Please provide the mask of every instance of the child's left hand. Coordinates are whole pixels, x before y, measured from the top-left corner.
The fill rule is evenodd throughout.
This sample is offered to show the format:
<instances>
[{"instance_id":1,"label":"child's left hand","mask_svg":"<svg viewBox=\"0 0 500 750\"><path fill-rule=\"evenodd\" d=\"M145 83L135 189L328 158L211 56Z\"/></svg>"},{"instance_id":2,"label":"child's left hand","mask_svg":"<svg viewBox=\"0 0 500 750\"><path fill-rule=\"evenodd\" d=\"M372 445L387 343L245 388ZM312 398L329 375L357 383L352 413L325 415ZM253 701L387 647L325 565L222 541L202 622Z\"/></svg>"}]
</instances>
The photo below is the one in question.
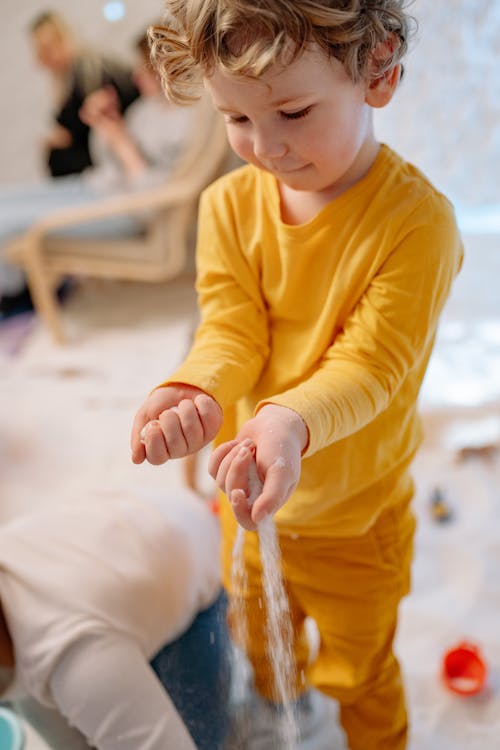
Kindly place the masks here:
<instances>
[{"instance_id":1,"label":"child's left hand","mask_svg":"<svg viewBox=\"0 0 500 750\"><path fill-rule=\"evenodd\" d=\"M209 471L219 487L227 494L238 522L248 530L255 530L259 522L267 515L272 515L289 499L300 478L301 454L308 441L308 430L303 420L296 412L278 405L268 404L243 426L235 440L220 444L209 460ZM257 477L251 475L255 457Z\"/></svg>"}]
</instances>

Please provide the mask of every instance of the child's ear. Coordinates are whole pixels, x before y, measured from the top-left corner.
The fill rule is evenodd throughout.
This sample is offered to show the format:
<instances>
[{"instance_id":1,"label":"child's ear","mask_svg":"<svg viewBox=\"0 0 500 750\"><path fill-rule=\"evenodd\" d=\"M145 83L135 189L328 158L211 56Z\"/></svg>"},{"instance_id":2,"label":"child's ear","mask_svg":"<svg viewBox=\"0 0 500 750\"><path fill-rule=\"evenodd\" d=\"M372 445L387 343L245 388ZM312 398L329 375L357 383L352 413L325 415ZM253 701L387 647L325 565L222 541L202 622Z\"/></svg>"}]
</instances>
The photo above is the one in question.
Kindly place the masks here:
<instances>
[{"instance_id":1,"label":"child's ear","mask_svg":"<svg viewBox=\"0 0 500 750\"><path fill-rule=\"evenodd\" d=\"M391 33L385 40L380 42L372 49L368 69L368 81L366 93L366 103L373 107L378 108L383 107L389 103L399 83L401 76L401 65L397 64L389 68L386 72L381 75L377 73L394 55L397 50L400 46L401 42L395 34Z\"/></svg>"},{"instance_id":2,"label":"child's ear","mask_svg":"<svg viewBox=\"0 0 500 750\"><path fill-rule=\"evenodd\" d=\"M375 108L381 108L388 104L392 98L401 78L401 65L399 64L383 74L373 79L368 83L366 91L365 100L367 104Z\"/></svg>"}]
</instances>

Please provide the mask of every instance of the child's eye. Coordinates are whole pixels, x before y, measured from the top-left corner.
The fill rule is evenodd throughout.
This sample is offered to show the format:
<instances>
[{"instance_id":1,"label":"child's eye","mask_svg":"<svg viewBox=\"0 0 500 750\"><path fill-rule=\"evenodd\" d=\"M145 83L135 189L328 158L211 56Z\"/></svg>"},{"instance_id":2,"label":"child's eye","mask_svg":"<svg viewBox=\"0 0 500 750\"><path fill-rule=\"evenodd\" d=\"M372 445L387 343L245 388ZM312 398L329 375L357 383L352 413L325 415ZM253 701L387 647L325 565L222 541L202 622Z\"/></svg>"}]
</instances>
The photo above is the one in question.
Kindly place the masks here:
<instances>
[{"instance_id":1,"label":"child's eye","mask_svg":"<svg viewBox=\"0 0 500 750\"><path fill-rule=\"evenodd\" d=\"M292 120L299 119L308 115L312 109L312 105L302 109L295 112L280 112L281 117L287 120Z\"/></svg>"},{"instance_id":2,"label":"child's eye","mask_svg":"<svg viewBox=\"0 0 500 750\"><path fill-rule=\"evenodd\" d=\"M227 122L229 122L235 124L239 124L244 123L248 121L248 117L247 117L243 115L227 115Z\"/></svg>"}]
</instances>

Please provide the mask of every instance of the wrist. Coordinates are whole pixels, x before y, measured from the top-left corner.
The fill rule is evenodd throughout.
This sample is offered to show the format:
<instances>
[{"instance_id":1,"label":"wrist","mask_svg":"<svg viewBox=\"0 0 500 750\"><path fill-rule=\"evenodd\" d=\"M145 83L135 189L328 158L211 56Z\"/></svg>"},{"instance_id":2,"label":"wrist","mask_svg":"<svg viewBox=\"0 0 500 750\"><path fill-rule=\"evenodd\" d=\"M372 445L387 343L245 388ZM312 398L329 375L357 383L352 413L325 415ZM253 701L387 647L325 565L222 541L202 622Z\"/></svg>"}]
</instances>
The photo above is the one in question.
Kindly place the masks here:
<instances>
[{"instance_id":1,"label":"wrist","mask_svg":"<svg viewBox=\"0 0 500 750\"><path fill-rule=\"evenodd\" d=\"M175 389L181 398L189 398L193 399L198 395L205 395L210 396L206 392L197 386L180 381L165 381L154 388L152 392L161 389Z\"/></svg>"},{"instance_id":2,"label":"wrist","mask_svg":"<svg viewBox=\"0 0 500 750\"><path fill-rule=\"evenodd\" d=\"M295 411L287 407L271 403L267 403L262 406L258 413L267 419L278 420L282 423L288 436L293 438L297 444L302 455L309 443L309 430L303 418Z\"/></svg>"},{"instance_id":3,"label":"wrist","mask_svg":"<svg viewBox=\"0 0 500 750\"><path fill-rule=\"evenodd\" d=\"M167 391L175 394L177 402L186 399L194 401L200 396L210 399L217 407L222 415L223 414L223 410L219 402L213 396L197 386L178 381L165 381L153 389L150 393L151 395L158 391L163 392Z\"/></svg>"}]
</instances>

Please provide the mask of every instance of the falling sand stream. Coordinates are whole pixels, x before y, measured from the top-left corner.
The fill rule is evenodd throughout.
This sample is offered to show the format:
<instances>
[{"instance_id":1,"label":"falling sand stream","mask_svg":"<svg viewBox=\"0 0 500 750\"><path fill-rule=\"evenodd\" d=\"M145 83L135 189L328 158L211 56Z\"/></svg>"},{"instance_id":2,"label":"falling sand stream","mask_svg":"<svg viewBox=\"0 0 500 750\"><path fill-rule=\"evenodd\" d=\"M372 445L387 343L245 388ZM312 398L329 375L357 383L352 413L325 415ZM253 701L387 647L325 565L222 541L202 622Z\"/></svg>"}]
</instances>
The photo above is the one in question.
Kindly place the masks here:
<instances>
[{"instance_id":1,"label":"falling sand stream","mask_svg":"<svg viewBox=\"0 0 500 750\"><path fill-rule=\"evenodd\" d=\"M267 621L266 632L267 650L274 677L273 694L274 701L280 708L277 715L282 750L295 750L298 740L298 729L294 712L294 705L290 700L289 686L295 684L296 665L293 650L293 631L290 617L289 606L281 571L281 557L276 529L272 516L268 516L258 524L258 531L262 570L262 575ZM244 559L245 530L239 526L234 546L232 563L233 619L235 631L235 639L244 652L248 641L248 631L245 608L245 595L247 580ZM236 661L235 666L238 690L245 691L247 675L245 672L244 657L236 652ZM261 484L253 463L250 485L250 504L260 493ZM255 491L258 482L260 491Z\"/></svg>"}]
</instances>

